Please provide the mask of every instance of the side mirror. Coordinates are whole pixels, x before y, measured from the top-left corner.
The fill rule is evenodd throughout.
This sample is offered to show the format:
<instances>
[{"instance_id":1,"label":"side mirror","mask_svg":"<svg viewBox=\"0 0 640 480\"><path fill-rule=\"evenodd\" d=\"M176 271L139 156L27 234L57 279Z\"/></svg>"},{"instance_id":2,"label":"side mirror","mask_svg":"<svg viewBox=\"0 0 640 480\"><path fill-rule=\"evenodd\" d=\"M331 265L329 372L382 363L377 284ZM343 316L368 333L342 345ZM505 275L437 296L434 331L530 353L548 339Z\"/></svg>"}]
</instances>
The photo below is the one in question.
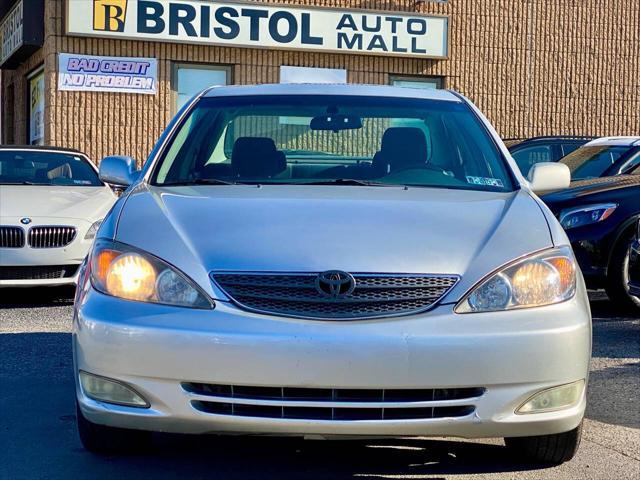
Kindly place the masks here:
<instances>
[{"instance_id":1,"label":"side mirror","mask_svg":"<svg viewBox=\"0 0 640 480\"><path fill-rule=\"evenodd\" d=\"M139 172L136 168L136 163L133 158L125 156L108 156L101 161L99 167L99 177L103 182L114 185L127 187L133 183L138 178Z\"/></svg>"},{"instance_id":2,"label":"side mirror","mask_svg":"<svg viewBox=\"0 0 640 480\"><path fill-rule=\"evenodd\" d=\"M541 162L533 165L528 174L528 179L531 185L531 189L538 194L553 191L565 189L569 187L571 182L571 172L567 165L561 163L547 162Z\"/></svg>"}]
</instances>

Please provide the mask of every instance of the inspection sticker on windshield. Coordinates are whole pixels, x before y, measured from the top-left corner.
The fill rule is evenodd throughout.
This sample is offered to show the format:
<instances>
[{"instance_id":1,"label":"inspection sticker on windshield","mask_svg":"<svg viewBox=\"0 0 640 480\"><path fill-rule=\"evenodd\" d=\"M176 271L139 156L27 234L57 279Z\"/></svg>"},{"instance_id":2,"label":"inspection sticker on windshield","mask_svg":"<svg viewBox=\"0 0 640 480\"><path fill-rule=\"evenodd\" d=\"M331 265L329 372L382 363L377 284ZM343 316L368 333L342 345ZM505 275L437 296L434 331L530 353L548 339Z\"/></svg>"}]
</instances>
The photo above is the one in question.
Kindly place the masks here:
<instances>
[{"instance_id":1,"label":"inspection sticker on windshield","mask_svg":"<svg viewBox=\"0 0 640 480\"><path fill-rule=\"evenodd\" d=\"M503 183L500 179L483 177L467 176L466 175L466 179L469 184L478 185L497 187L504 187Z\"/></svg>"}]
</instances>

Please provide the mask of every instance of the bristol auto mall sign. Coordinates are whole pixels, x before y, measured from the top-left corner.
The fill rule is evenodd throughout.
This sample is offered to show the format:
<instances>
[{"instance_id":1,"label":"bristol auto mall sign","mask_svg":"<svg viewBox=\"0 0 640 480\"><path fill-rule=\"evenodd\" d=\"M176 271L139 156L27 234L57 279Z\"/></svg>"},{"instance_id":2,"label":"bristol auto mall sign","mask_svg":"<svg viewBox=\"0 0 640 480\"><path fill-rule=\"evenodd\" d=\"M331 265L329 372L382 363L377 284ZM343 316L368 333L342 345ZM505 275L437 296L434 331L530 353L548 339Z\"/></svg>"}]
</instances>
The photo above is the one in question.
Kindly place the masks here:
<instances>
[{"instance_id":1,"label":"bristol auto mall sign","mask_svg":"<svg viewBox=\"0 0 640 480\"><path fill-rule=\"evenodd\" d=\"M323 52L353 53L431 58L446 58L448 54L448 18L443 16L431 16L362 10L291 7L249 3L213 2L194 0L91 0L83 1L67 0L67 33L71 35L164 41L174 42L264 48L290 49Z\"/></svg>"}]
</instances>

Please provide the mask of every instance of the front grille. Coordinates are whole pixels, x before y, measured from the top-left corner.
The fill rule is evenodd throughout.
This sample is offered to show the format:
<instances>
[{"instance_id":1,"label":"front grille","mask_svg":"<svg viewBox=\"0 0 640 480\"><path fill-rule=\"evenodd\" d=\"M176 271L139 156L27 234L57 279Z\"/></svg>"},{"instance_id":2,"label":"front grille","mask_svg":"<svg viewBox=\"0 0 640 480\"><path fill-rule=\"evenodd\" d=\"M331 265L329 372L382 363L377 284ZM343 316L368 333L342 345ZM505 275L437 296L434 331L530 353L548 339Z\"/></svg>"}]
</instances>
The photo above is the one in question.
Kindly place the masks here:
<instances>
[{"instance_id":1,"label":"front grille","mask_svg":"<svg viewBox=\"0 0 640 480\"><path fill-rule=\"evenodd\" d=\"M316 289L317 273L304 274L254 273L213 273L211 277L225 293L240 307L257 312L287 316L322 319L353 319L405 315L427 310L435 305L456 283L459 277L452 275L407 275L393 274L385 275L363 274L354 274L355 287L351 293L342 295L338 298L329 298Z\"/></svg>"},{"instance_id":2,"label":"front grille","mask_svg":"<svg viewBox=\"0 0 640 480\"><path fill-rule=\"evenodd\" d=\"M0 267L0 280L38 280L53 279L70 278L75 275L80 265L62 265L60 266L14 266Z\"/></svg>"},{"instance_id":3,"label":"front grille","mask_svg":"<svg viewBox=\"0 0 640 480\"><path fill-rule=\"evenodd\" d=\"M34 227L29 230L28 241L29 246L33 248L59 248L69 245L75 238L77 231L75 227L67 226L37 226L39 227Z\"/></svg>"},{"instance_id":4,"label":"front grille","mask_svg":"<svg viewBox=\"0 0 640 480\"><path fill-rule=\"evenodd\" d=\"M0 226L0 248L20 248L24 247L25 243L25 238L24 231L21 227L5 226Z\"/></svg>"},{"instance_id":5,"label":"front grille","mask_svg":"<svg viewBox=\"0 0 640 480\"><path fill-rule=\"evenodd\" d=\"M191 400L191 404L195 409L209 414L252 417L344 421L367 420L402 420L459 417L470 415L475 411L474 401L485 393L485 389L480 387L440 389L348 389L240 386L196 383L182 383L184 391L206 398ZM457 403L452 405L446 403Z\"/></svg>"}]
</instances>

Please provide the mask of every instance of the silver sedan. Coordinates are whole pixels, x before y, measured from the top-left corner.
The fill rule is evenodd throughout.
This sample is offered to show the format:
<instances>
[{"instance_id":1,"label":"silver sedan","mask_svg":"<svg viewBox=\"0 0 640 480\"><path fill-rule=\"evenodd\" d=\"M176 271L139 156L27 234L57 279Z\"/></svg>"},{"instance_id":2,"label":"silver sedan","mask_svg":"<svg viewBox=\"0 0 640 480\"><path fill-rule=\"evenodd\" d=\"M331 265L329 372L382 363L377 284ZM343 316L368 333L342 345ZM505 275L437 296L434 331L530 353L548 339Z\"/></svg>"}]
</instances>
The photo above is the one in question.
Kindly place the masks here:
<instances>
[{"instance_id":1,"label":"silver sedan","mask_svg":"<svg viewBox=\"0 0 640 480\"><path fill-rule=\"evenodd\" d=\"M195 97L172 121L140 173L135 171L133 158L108 157L101 162L100 177L109 184L131 185L101 225L95 245L81 272L74 319L74 343L79 429L84 446L93 451L139 447L147 442L151 431L205 434L295 435L309 438L426 436L505 437L508 445L534 462L559 463L572 458L579 444L591 343L591 319L584 283L563 230L535 193L567 187L570 173L564 164L536 164L525 180L493 128L469 101L455 92L355 86L271 85L255 87L212 88Z\"/></svg>"}]
</instances>

